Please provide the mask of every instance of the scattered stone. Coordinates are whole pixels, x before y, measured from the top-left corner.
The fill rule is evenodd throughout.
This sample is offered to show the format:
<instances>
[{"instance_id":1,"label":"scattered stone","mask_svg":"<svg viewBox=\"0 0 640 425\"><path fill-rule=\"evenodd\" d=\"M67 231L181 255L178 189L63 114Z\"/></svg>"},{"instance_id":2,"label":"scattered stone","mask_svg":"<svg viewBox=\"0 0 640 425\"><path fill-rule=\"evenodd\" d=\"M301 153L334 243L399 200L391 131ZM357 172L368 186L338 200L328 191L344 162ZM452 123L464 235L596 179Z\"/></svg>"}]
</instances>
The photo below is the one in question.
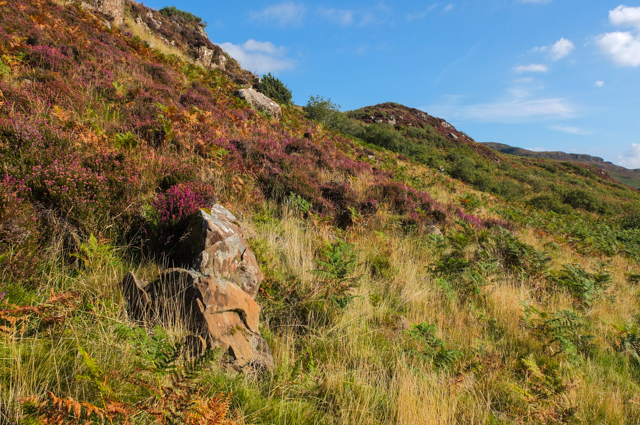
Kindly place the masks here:
<instances>
[{"instance_id":1,"label":"scattered stone","mask_svg":"<svg viewBox=\"0 0 640 425\"><path fill-rule=\"evenodd\" d=\"M449 136L451 138L454 140L457 140L458 138L458 136L453 133L450 133Z\"/></svg>"},{"instance_id":2,"label":"scattered stone","mask_svg":"<svg viewBox=\"0 0 640 425\"><path fill-rule=\"evenodd\" d=\"M428 225L426 229L427 234L432 234L442 236L442 233L439 228L434 225Z\"/></svg>"},{"instance_id":3,"label":"scattered stone","mask_svg":"<svg viewBox=\"0 0 640 425\"><path fill-rule=\"evenodd\" d=\"M396 329L403 331L410 330L411 328L411 323L405 316L399 315L396 318Z\"/></svg>"},{"instance_id":4,"label":"scattered stone","mask_svg":"<svg viewBox=\"0 0 640 425\"><path fill-rule=\"evenodd\" d=\"M255 109L261 112L267 112L277 120L281 119L282 113L282 109L279 104L268 97L252 88L239 90L237 93L238 97L245 100Z\"/></svg>"},{"instance_id":5,"label":"scattered stone","mask_svg":"<svg viewBox=\"0 0 640 425\"><path fill-rule=\"evenodd\" d=\"M441 124L442 127L449 129L453 128L450 124L445 121L442 121Z\"/></svg>"}]
</instances>

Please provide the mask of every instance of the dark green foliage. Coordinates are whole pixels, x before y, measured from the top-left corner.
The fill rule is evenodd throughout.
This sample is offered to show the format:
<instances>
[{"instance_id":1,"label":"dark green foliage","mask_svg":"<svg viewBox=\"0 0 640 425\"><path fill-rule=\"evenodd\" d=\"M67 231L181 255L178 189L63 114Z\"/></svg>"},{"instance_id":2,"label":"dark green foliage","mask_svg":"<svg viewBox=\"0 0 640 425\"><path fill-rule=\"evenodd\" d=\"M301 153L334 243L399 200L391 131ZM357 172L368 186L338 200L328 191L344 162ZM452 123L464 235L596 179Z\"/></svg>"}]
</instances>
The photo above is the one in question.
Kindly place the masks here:
<instances>
[{"instance_id":1,"label":"dark green foliage","mask_svg":"<svg viewBox=\"0 0 640 425\"><path fill-rule=\"evenodd\" d=\"M581 353L588 353L591 348L591 341L595 338L590 332L591 328L587 323L584 318L572 311L563 310L553 313L548 313L537 309L531 306L525 306L525 323L535 337L542 342L544 346L550 350L553 356L564 352L573 358Z\"/></svg>"},{"instance_id":2,"label":"dark green foliage","mask_svg":"<svg viewBox=\"0 0 640 425\"><path fill-rule=\"evenodd\" d=\"M363 130L361 124L356 121L351 119L344 113L340 112L340 105L334 104L329 98L325 99L321 96L311 96L306 106L302 107L308 119L320 122L330 129L338 131L344 134L360 137Z\"/></svg>"},{"instance_id":3,"label":"dark green foliage","mask_svg":"<svg viewBox=\"0 0 640 425\"><path fill-rule=\"evenodd\" d=\"M527 201L528 204L538 209L547 211L551 211L562 214L569 214L574 210L568 205L564 204L560 196L554 193L543 193L533 197Z\"/></svg>"},{"instance_id":4,"label":"dark green foliage","mask_svg":"<svg viewBox=\"0 0 640 425\"><path fill-rule=\"evenodd\" d=\"M197 22L198 24L202 24L202 18L199 17L189 12L183 11L178 9L174 6L168 6L163 8L159 12L164 16L169 17L174 16L178 16L184 19L189 22ZM204 23L203 26L206 27L206 23Z\"/></svg>"},{"instance_id":5,"label":"dark green foliage","mask_svg":"<svg viewBox=\"0 0 640 425\"><path fill-rule=\"evenodd\" d=\"M321 251L321 255L322 259L315 259L318 268L312 271L315 274L320 277L325 286L325 298L331 301L338 306L342 307L346 306L353 297L348 295L349 290L354 287L358 277L353 275L357 262L357 256L353 244L349 244L342 239L338 239L332 243L327 243Z\"/></svg>"},{"instance_id":6,"label":"dark green foliage","mask_svg":"<svg viewBox=\"0 0 640 425\"><path fill-rule=\"evenodd\" d=\"M590 212L596 212L602 214L612 213L613 207L602 198L590 191L584 190L572 190L564 195L564 203L570 205L575 208L580 208Z\"/></svg>"},{"instance_id":7,"label":"dark green foliage","mask_svg":"<svg viewBox=\"0 0 640 425\"><path fill-rule=\"evenodd\" d=\"M447 349L445 342L436 336L437 326L434 324L421 323L423 324L413 325L410 330L405 331L418 345L419 349L415 350L416 354L422 355L431 361L436 368L451 368L462 354L460 351Z\"/></svg>"},{"instance_id":8,"label":"dark green foliage","mask_svg":"<svg viewBox=\"0 0 640 425\"><path fill-rule=\"evenodd\" d=\"M631 324L625 324L619 327L615 327L616 335L613 344L615 349L628 354L640 364L640 316L636 316Z\"/></svg>"},{"instance_id":9,"label":"dark green foliage","mask_svg":"<svg viewBox=\"0 0 640 425\"><path fill-rule=\"evenodd\" d=\"M496 236L494 237L495 245L498 257L502 259L504 267L515 272L534 276L543 275L547 270L547 266L551 258L546 256L545 253L537 250L531 246L522 242L507 230L500 228Z\"/></svg>"},{"instance_id":10,"label":"dark green foliage","mask_svg":"<svg viewBox=\"0 0 640 425\"><path fill-rule=\"evenodd\" d=\"M288 105L291 103L292 95L291 91L276 77L270 74L264 75L263 76L262 80L257 90L281 105Z\"/></svg>"},{"instance_id":11,"label":"dark green foliage","mask_svg":"<svg viewBox=\"0 0 640 425\"><path fill-rule=\"evenodd\" d=\"M574 265L564 265L562 270L558 273L554 280L558 284L566 288L579 302L589 306L599 293L607 287L612 280L611 275L606 271L605 264L600 264L596 272L590 273L582 268L579 264Z\"/></svg>"}]
</instances>

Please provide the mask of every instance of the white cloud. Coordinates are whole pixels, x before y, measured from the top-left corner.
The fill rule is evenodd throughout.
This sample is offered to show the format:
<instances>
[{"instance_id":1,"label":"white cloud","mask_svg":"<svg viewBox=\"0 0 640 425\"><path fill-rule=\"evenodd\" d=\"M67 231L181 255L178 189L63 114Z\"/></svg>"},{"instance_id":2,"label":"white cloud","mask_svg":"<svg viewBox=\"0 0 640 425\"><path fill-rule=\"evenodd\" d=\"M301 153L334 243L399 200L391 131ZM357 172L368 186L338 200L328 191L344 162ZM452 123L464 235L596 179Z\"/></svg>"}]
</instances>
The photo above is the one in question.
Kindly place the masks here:
<instances>
[{"instance_id":1,"label":"white cloud","mask_svg":"<svg viewBox=\"0 0 640 425\"><path fill-rule=\"evenodd\" d=\"M619 66L627 66L636 67L640 66L640 36L638 32L640 29L640 7L629 7L622 5L609 12L609 19L612 24L618 26L628 26L635 27L636 31L634 32L629 31L625 32L620 31L602 34L596 37L596 42L603 53L609 56L614 63Z\"/></svg>"},{"instance_id":2,"label":"white cloud","mask_svg":"<svg viewBox=\"0 0 640 425\"><path fill-rule=\"evenodd\" d=\"M619 156L619 164L628 168L633 168L635 169L640 168L640 144L635 143L631 145L630 149L623 154L623 156Z\"/></svg>"},{"instance_id":3,"label":"white cloud","mask_svg":"<svg viewBox=\"0 0 640 425\"><path fill-rule=\"evenodd\" d=\"M616 9L609 11L609 19L612 24L618 26L632 26L640 29L640 7L628 7L623 5L619 5Z\"/></svg>"},{"instance_id":4,"label":"white cloud","mask_svg":"<svg viewBox=\"0 0 640 425\"><path fill-rule=\"evenodd\" d=\"M540 64L533 64L529 65L526 65L515 67L514 70L517 73L536 72L540 73L544 73L548 72L548 67L544 65Z\"/></svg>"},{"instance_id":5,"label":"white cloud","mask_svg":"<svg viewBox=\"0 0 640 425\"><path fill-rule=\"evenodd\" d=\"M542 99L514 99L493 103L489 103L473 105L466 107L463 112L468 118L482 121L495 122L507 122L520 121L530 119L547 119L568 118L574 116L574 109L566 100L559 98L544 98Z\"/></svg>"},{"instance_id":6,"label":"white cloud","mask_svg":"<svg viewBox=\"0 0 640 425\"><path fill-rule=\"evenodd\" d=\"M557 61L564 58L568 55L573 51L575 47L573 43L569 39L562 38L552 45L535 48L534 51L548 52L552 60Z\"/></svg>"},{"instance_id":7,"label":"white cloud","mask_svg":"<svg viewBox=\"0 0 640 425\"><path fill-rule=\"evenodd\" d=\"M303 23L306 10L305 6L292 2L285 2L269 6L262 10L251 12L250 19L254 21L263 21L267 22L276 21L281 27L292 26L296 27L302 25Z\"/></svg>"},{"instance_id":8,"label":"white cloud","mask_svg":"<svg viewBox=\"0 0 640 425\"><path fill-rule=\"evenodd\" d=\"M453 11L454 6L453 4L449 4L443 8L442 13L444 14L450 12L452 9Z\"/></svg>"},{"instance_id":9,"label":"white cloud","mask_svg":"<svg viewBox=\"0 0 640 425\"><path fill-rule=\"evenodd\" d=\"M296 62L292 59L286 57L286 47L276 47L272 42L262 42L251 39L244 43L237 45L228 42L219 44L222 49L241 64L242 67L251 71L259 75L271 72L274 73L281 71L292 69L296 66Z\"/></svg>"},{"instance_id":10,"label":"white cloud","mask_svg":"<svg viewBox=\"0 0 640 425\"><path fill-rule=\"evenodd\" d=\"M549 127L554 130L566 133L578 135L589 135L590 133L591 132L575 127L559 125L556 125L556 126Z\"/></svg>"},{"instance_id":11,"label":"white cloud","mask_svg":"<svg viewBox=\"0 0 640 425\"><path fill-rule=\"evenodd\" d=\"M601 80L597 80L599 81L596 81L594 85L597 87L603 87L605 84L605 82Z\"/></svg>"},{"instance_id":12,"label":"white cloud","mask_svg":"<svg viewBox=\"0 0 640 425\"><path fill-rule=\"evenodd\" d=\"M552 0L519 0L520 2L527 3L537 3L541 4L548 3Z\"/></svg>"},{"instance_id":13,"label":"white cloud","mask_svg":"<svg viewBox=\"0 0 640 425\"><path fill-rule=\"evenodd\" d=\"M600 35L595 39L602 52L608 55L614 63L620 66L629 66L636 67L640 65L640 37L630 32L614 32Z\"/></svg>"},{"instance_id":14,"label":"white cloud","mask_svg":"<svg viewBox=\"0 0 640 425\"><path fill-rule=\"evenodd\" d=\"M348 26L353 23L354 17L354 11L350 10L328 9L320 9L320 15L326 19L342 26Z\"/></svg>"},{"instance_id":15,"label":"white cloud","mask_svg":"<svg viewBox=\"0 0 640 425\"><path fill-rule=\"evenodd\" d=\"M424 107L418 109L425 110L433 110L441 116L447 116L451 118L459 118L474 121L501 123L526 122L552 120L573 118L577 115L575 107L564 98L538 98L533 96L531 91L510 89L508 95L501 99L491 102L466 105L460 104L463 98L459 96L450 96L446 97L447 102L443 104Z\"/></svg>"}]
</instances>

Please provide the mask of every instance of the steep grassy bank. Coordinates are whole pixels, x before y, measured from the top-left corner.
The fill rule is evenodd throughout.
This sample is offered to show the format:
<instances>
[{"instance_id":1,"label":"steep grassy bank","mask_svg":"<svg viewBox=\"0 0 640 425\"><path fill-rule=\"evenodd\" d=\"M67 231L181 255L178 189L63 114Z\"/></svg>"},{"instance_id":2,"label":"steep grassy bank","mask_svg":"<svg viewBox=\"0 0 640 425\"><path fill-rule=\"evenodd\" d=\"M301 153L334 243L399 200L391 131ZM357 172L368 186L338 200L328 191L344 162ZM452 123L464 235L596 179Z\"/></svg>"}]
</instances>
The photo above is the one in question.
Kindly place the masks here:
<instances>
[{"instance_id":1,"label":"steep grassy bank","mask_svg":"<svg viewBox=\"0 0 640 425\"><path fill-rule=\"evenodd\" d=\"M428 124L433 117L418 117L408 126L358 122L329 105L308 105L306 115L286 106L281 122L256 112L233 95L247 76L234 67L206 71L185 57L162 54L126 28L110 30L75 4L11 1L0 14L0 154L3 166L0 188L0 246L2 309L0 313L0 420L9 423L251 423L255 424L636 423L640 420L638 316L639 249L638 194L584 168L508 157L483 149L455 129ZM217 199L239 217L265 276L259 295L262 329L277 362L272 371L240 376L227 370L216 351L194 360L180 348L186 332L178 327L140 329L128 320L117 284L129 269L150 280L168 265L166 259L190 215ZM130 7L126 22L136 22Z\"/></svg>"}]
</instances>

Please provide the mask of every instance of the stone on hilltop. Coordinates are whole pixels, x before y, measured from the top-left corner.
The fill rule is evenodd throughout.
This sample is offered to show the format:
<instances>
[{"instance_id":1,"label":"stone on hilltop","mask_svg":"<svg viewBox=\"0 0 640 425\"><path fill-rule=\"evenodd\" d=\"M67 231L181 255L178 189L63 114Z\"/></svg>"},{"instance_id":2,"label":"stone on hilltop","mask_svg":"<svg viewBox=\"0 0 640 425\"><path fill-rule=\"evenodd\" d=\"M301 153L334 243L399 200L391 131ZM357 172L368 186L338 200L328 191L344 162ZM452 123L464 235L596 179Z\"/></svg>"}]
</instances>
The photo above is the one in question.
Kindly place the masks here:
<instances>
[{"instance_id":1,"label":"stone on hilltop","mask_svg":"<svg viewBox=\"0 0 640 425\"><path fill-rule=\"evenodd\" d=\"M263 94L252 88L239 90L237 93L238 97L245 100L255 109L260 112L266 112L278 120L282 117L282 107L276 102Z\"/></svg>"}]
</instances>

